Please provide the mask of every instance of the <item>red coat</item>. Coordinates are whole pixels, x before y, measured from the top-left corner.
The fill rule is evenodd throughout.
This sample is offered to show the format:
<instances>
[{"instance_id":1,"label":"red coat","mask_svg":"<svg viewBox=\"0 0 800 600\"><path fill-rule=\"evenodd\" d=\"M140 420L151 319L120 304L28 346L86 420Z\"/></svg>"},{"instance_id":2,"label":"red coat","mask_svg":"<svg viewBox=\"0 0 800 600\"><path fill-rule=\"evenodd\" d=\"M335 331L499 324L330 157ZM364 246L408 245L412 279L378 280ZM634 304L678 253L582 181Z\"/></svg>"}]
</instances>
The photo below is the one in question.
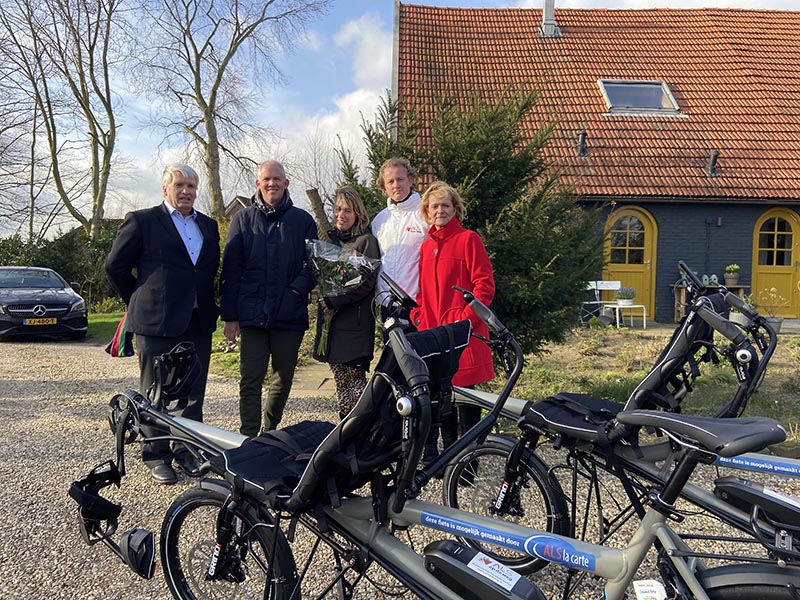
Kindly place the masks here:
<instances>
[{"instance_id":1,"label":"red coat","mask_svg":"<svg viewBox=\"0 0 800 600\"><path fill-rule=\"evenodd\" d=\"M428 231L428 237L421 247L419 284L420 290L416 299L419 307L412 311L411 318L418 329L422 330L466 319L472 321L473 333L489 338L488 327L465 302L461 293L452 289L453 284L468 290L488 307L494 298L495 286L490 259L480 236L476 232L464 229L454 217L447 225L437 231L434 226ZM463 386L478 384L495 378L491 350L482 340L472 338L461 356L458 373L453 377L453 384Z\"/></svg>"}]
</instances>

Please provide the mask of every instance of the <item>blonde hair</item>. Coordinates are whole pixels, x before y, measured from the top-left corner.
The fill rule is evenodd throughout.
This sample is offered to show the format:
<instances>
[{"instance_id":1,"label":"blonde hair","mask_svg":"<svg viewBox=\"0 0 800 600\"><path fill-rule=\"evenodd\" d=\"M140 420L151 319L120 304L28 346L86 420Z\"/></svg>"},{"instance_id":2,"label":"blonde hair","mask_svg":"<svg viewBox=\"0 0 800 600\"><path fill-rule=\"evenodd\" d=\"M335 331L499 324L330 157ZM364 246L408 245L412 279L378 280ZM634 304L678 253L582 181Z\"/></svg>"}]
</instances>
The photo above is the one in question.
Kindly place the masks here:
<instances>
[{"instance_id":1,"label":"blonde hair","mask_svg":"<svg viewBox=\"0 0 800 600\"><path fill-rule=\"evenodd\" d=\"M388 159L381 165L378 176L376 180L376 184L381 190L385 191L385 183L383 177L384 172L387 168L394 167L402 167L406 169L408 177L411 180L412 186L416 179L417 173L415 169L411 165L410 161L404 157L395 157Z\"/></svg>"},{"instance_id":2,"label":"blonde hair","mask_svg":"<svg viewBox=\"0 0 800 600\"><path fill-rule=\"evenodd\" d=\"M336 190L335 199L336 205L341 198L347 206L353 210L355 217L355 221L352 230L354 234L360 234L364 232L369 224L370 220L365 206L356 189L351 186L343 186Z\"/></svg>"},{"instance_id":3,"label":"blonde hair","mask_svg":"<svg viewBox=\"0 0 800 600\"><path fill-rule=\"evenodd\" d=\"M466 214L465 206L457 190L448 184L442 181L434 181L425 191L423 195L419 211L423 219L429 224L431 223L428 213L428 210L431 199L436 199L449 198L455 210L455 218L462 222Z\"/></svg>"}]
</instances>

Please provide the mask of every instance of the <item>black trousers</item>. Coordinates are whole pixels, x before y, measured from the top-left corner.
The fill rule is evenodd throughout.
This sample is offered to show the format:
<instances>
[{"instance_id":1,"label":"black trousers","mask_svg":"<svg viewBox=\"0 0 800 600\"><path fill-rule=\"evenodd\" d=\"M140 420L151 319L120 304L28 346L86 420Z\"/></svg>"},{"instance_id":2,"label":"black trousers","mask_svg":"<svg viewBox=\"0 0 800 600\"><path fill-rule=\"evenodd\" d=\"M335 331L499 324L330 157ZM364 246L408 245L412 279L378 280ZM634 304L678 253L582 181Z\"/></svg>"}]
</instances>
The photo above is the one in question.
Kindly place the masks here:
<instances>
[{"instance_id":1,"label":"black trousers","mask_svg":"<svg viewBox=\"0 0 800 600\"><path fill-rule=\"evenodd\" d=\"M189 324L185 332L175 337L161 337L136 334L135 338L140 367L140 381L139 392L147 396L155 376L153 360L156 356L169 352L178 343L187 341L194 343L201 366L201 372L191 389L188 403L183 410L170 411L171 416L179 416L198 421L203 421L203 404L207 380L211 349L211 333L202 332L196 310L194 310ZM171 448L169 443L163 441L142 444L142 460L151 467L163 462L170 463L175 452L182 451L181 447ZM142 425L142 432L146 437L164 435L162 431Z\"/></svg>"}]
</instances>

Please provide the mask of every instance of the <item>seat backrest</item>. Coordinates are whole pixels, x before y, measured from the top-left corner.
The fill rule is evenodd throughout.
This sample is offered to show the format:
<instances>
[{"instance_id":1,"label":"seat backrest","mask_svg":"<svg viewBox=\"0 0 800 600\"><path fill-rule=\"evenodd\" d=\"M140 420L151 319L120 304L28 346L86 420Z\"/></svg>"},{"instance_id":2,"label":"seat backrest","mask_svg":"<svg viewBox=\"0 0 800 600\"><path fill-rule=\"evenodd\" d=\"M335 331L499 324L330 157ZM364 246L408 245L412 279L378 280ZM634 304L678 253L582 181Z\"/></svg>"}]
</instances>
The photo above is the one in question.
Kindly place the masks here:
<instances>
[{"instance_id":1,"label":"seat backrest","mask_svg":"<svg viewBox=\"0 0 800 600\"><path fill-rule=\"evenodd\" d=\"M587 289L592 290L597 290L601 291L606 290L619 290L621 287L621 281L611 281L600 280L596 281L590 281L587 285Z\"/></svg>"},{"instance_id":2,"label":"seat backrest","mask_svg":"<svg viewBox=\"0 0 800 600\"><path fill-rule=\"evenodd\" d=\"M588 281L586 289L594 292L596 300L600 301L600 295L602 291L615 291L621 289L621 281L614 281L599 280L595 281Z\"/></svg>"},{"instance_id":3,"label":"seat backrest","mask_svg":"<svg viewBox=\"0 0 800 600\"><path fill-rule=\"evenodd\" d=\"M685 387L689 382L685 378L699 376L698 363L712 356L709 349L714 333L712 327L691 310L673 333L667 346L663 349L651 370L632 392L625 404L625 410L644 409L654 409L659 408L678 412L683 395L688 391ZM711 292L706 295L715 311L726 316L728 309L723 296L717 292ZM699 353L707 353L703 356L698 358Z\"/></svg>"},{"instance_id":4,"label":"seat backrest","mask_svg":"<svg viewBox=\"0 0 800 600\"><path fill-rule=\"evenodd\" d=\"M286 504L286 509L291 512L302 510L324 498L325 493L345 494L364 485L376 471L380 471L400 458L402 417L397 412L392 387L381 374L385 374L399 384L405 383L392 350L387 346L383 350L373 373L356 405L314 451L298 483ZM471 326L468 320L420 332L407 334L408 340L428 366L431 376L431 397L437 395L437 386L450 379L457 369L459 358L470 339ZM449 375L441 372L443 364L453 365ZM440 360L447 355L446 364Z\"/></svg>"}]
</instances>

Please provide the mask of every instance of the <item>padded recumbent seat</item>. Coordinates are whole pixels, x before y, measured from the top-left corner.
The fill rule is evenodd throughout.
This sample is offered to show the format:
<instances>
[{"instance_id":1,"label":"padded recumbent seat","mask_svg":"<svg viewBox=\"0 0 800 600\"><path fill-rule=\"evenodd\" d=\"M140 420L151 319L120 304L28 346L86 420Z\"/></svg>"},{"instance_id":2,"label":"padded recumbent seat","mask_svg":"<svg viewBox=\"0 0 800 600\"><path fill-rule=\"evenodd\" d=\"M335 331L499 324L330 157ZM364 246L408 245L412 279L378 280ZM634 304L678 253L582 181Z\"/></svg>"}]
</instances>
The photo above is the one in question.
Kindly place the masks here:
<instances>
[{"instance_id":1,"label":"padded recumbent seat","mask_svg":"<svg viewBox=\"0 0 800 600\"><path fill-rule=\"evenodd\" d=\"M707 349L713 338L713 328L691 311L673 333L669 342L646 377L639 383L624 404L584 394L563 392L526 406L519 420L519 425L532 427L572 439L605 445L628 431L616 425L615 416L622 410L649 409L680 413L680 403L684 395L691 390L691 378L699 376L698 361L713 359L713 354ZM721 314L727 314L728 308L722 295L714 291L704 298L715 311ZM698 359L696 355L702 352L706 354Z\"/></svg>"},{"instance_id":2,"label":"padded recumbent seat","mask_svg":"<svg viewBox=\"0 0 800 600\"><path fill-rule=\"evenodd\" d=\"M401 431L402 417L397 413L392 387L379 373L383 373L402 386L404 381L391 347L386 346L382 352L376 368L355 407L338 425L317 421L306 421L248 440L239 448L227 451L210 461L213 470L232 482L237 478L244 483L247 492L274 507L294 513L319 503L336 505L341 497L367 483L373 475L398 461L401 456ZM457 369L460 356L470 337L472 327L467 320L429 330L407 334L408 340L431 371L431 397L439 402L449 394L450 380Z\"/></svg>"}]
</instances>

